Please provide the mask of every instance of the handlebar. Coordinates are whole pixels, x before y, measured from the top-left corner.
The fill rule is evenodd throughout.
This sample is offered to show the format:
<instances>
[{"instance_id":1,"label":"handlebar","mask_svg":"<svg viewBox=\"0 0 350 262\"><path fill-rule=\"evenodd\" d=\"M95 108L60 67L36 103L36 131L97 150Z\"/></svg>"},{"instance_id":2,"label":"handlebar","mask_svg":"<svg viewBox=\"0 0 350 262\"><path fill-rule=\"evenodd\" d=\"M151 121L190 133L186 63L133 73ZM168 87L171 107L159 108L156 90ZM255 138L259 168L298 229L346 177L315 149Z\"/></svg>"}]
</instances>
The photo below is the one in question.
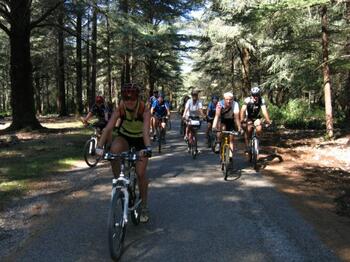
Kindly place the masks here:
<instances>
[{"instance_id":1,"label":"handlebar","mask_svg":"<svg viewBox=\"0 0 350 262\"><path fill-rule=\"evenodd\" d=\"M146 149L147 150L135 151L127 151L119 153L115 153L107 152L103 154L103 159L111 161L112 160L121 159L126 160L131 162L135 161L139 161L142 160L142 157L146 157L150 158L152 154L152 152Z\"/></svg>"},{"instance_id":2,"label":"handlebar","mask_svg":"<svg viewBox=\"0 0 350 262\"><path fill-rule=\"evenodd\" d=\"M240 132L236 131L225 131L217 130L213 130L213 132L218 133L228 134L230 135L239 136L241 135Z\"/></svg>"}]
</instances>

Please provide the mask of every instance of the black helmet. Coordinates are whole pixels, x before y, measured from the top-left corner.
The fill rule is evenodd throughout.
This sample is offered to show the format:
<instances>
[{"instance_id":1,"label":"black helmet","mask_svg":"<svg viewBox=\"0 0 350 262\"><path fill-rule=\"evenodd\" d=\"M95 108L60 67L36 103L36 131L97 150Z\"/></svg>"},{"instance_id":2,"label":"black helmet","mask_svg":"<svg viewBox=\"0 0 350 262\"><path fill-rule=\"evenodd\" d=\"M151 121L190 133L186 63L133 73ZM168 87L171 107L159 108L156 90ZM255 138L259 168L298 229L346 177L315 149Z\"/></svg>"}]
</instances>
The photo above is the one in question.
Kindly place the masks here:
<instances>
[{"instance_id":1,"label":"black helmet","mask_svg":"<svg viewBox=\"0 0 350 262\"><path fill-rule=\"evenodd\" d=\"M251 95L254 96L260 96L260 94L261 92L259 87L257 86L252 88L251 89Z\"/></svg>"}]
</instances>

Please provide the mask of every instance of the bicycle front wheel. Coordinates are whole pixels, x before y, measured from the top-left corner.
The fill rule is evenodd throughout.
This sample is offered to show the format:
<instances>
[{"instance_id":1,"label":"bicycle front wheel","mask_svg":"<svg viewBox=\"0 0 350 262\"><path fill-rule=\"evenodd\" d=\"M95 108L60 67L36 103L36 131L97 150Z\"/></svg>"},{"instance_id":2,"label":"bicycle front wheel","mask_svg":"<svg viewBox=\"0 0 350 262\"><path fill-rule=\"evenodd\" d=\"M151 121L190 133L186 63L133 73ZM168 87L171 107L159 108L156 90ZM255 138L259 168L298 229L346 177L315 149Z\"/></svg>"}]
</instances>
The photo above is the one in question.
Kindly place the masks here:
<instances>
[{"instance_id":1,"label":"bicycle front wheel","mask_svg":"<svg viewBox=\"0 0 350 262\"><path fill-rule=\"evenodd\" d=\"M113 189L111 203L108 219L108 238L110 255L113 260L117 260L121 257L123 250L123 245L125 237L126 229L126 225L123 218L124 210L124 195L120 189L114 188Z\"/></svg>"},{"instance_id":2,"label":"bicycle front wheel","mask_svg":"<svg viewBox=\"0 0 350 262\"><path fill-rule=\"evenodd\" d=\"M192 145L191 150L192 148L191 152L193 160L194 159L196 158L198 150L197 152L197 140L195 136L193 136L192 141Z\"/></svg>"},{"instance_id":3,"label":"bicycle front wheel","mask_svg":"<svg viewBox=\"0 0 350 262\"><path fill-rule=\"evenodd\" d=\"M100 161L101 157L96 154L96 140L92 138L85 143L84 150L84 159L88 166L92 167L96 166L99 161Z\"/></svg>"},{"instance_id":4,"label":"bicycle front wheel","mask_svg":"<svg viewBox=\"0 0 350 262\"><path fill-rule=\"evenodd\" d=\"M138 225L140 222L141 204L140 197L139 188L138 186L136 177L134 177L132 183L130 187L130 195L129 193L130 198L129 202L130 204L133 208L131 211L130 216L131 214L131 220L134 225Z\"/></svg>"},{"instance_id":5,"label":"bicycle front wheel","mask_svg":"<svg viewBox=\"0 0 350 262\"><path fill-rule=\"evenodd\" d=\"M223 171L224 179L227 180L227 176L228 176L231 165L230 158L230 149L229 145L225 145L224 147L223 160Z\"/></svg>"},{"instance_id":6,"label":"bicycle front wheel","mask_svg":"<svg viewBox=\"0 0 350 262\"><path fill-rule=\"evenodd\" d=\"M258 168L258 163L259 147L259 142L257 138L253 138L252 143L252 162L255 170L259 169Z\"/></svg>"}]
</instances>

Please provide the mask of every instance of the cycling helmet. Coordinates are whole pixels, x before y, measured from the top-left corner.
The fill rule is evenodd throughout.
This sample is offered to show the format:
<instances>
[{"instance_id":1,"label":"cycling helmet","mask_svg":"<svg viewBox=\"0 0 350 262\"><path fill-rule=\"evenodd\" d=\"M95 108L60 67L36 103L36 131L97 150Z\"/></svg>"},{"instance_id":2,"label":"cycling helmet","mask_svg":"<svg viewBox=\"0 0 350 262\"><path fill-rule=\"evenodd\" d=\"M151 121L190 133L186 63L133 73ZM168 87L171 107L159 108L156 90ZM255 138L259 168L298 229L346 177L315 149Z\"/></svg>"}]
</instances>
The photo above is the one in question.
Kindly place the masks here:
<instances>
[{"instance_id":1,"label":"cycling helmet","mask_svg":"<svg viewBox=\"0 0 350 262\"><path fill-rule=\"evenodd\" d=\"M259 87L255 87L251 88L251 95L254 96L260 96L260 92L261 92Z\"/></svg>"},{"instance_id":2,"label":"cycling helmet","mask_svg":"<svg viewBox=\"0 0 350 262\"><path fill-rule=\"evenodd\" d=\"M165 99L165 94L163 93L159 93L158 98L160 97L164 99Z\"/></svg>"},{"instance_id":3,"label":"cycling helmet","mask_svg":"<svg viewBox=\"0 0 350 262\"><path fill-rule=\"evenodd\" d=\"M137 100L140 92L140 90L139 86L133 83L127 83L123 85L121 89L121 95L124 101L125 100Z\"/></svg>"},{"instance_id":4,"label":"cycling helmet","mask_svg":"<svg viewBox=\"0 0 350 262\"><path fill-rule=\"evenodd\" d=\"M104 103L104 98L101 96L96 96L95 101L96 104L100 104Z\"/></svg>"},{"instance_id":5,"label":"cycling helmet","mask_svg":"<svg viewBox=\"0 0 350 262\"><path fill-rule=\"evenodd\" d=\"M191 95L193 96L194 95L198 95L199 93L199 91L197 90L192 90Z\"/></svg>"},{"instance_id":6,"label":"cycling helmet","mask_svg":"<svg viewBox=\"0 0 350 262\"><path fill-rule=\"evenodd\" d=\"M219 100L219 97L215 95L213 95L211 99L212 100Z\"/></svg>"}]
</instances>

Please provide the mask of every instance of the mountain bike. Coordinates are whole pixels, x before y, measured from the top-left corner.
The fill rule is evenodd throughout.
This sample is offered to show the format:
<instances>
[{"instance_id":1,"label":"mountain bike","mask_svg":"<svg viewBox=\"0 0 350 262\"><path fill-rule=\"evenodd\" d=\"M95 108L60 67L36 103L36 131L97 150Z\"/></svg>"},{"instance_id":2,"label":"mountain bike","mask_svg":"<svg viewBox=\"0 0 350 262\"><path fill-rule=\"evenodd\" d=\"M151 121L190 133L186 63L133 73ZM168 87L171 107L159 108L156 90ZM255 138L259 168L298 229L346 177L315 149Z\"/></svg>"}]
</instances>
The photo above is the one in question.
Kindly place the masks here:
<instances>
[{"instance_id":1,"label":"mountain bike","mask_svg":"<svg viewBox=\"0 0 350 262\"><path fill-rule=\"evenodd\" d=\"M168 118L166 117L161 117L159 118L158 119L158 125L156 127L156 133L158 144L158 152L161 153L162 142L165 143L165 139L166 129L162 127L161 123L164 122L168 123L167 122Z\"/></svg>"},{"instance_id":2,"label":"mountain bike","mask_svg":"<svg viewBox=\"0 0 350 262\"><path fill-rule=\"evenodd\" d=\"M199 130L201 125L201 123L200 118L196 117L191 117L187 120L186 125L188 126L189 130L189 136L187 140L187 143L188 151L191 155L193 159L195 159L198 153L197 138L197 130Z\"/></svg>"},{"instance_id":3,"label":"mountain bike","mask_svg":"<svg viewBox=\"0 0 350 262\"><path fill-rule=\"evenodd\" d=\"M249 149L248 153L249 161L250 162L253 164L255 170L257 171L258 169L259 148L259 140L256 134L256 128L261 125L265 128L269 127L269 125L265 124L259 124L253 123L253 130L252 135L249 141Z\"/></svg>"},{"instance_id":4,"label":"mountain bike","mask_svg":"<svg viewBox=\"0 0 350 262\"><path fill-rule=\"evenodd\" d=\"M97 165L97 163L101 160L101 156L97 155L96 153L96 149L99 137L100 137L100 129L96 127L92 124L89 124L86 126L94 130L94 132L91 136L86 142L84 146L83 155L84 153L84 159L86 163L89 167L93 167Z\"/></svg>"},{"instance_id":5,"label":"mountain bike","mask_svg":"<svg viewBox=\"0 0 350 262\"><path fill-rule=\"evenodd\" d=\"M129 221L128 218L129 213L131 220L134 225L138 225L140 223L141 203L142 202L139 191L136 170L136 162L140 160L139 152L135 151L135 148L132 148L128 151L116 154L110 153L105 153L103 157L104 160L113 160L120 159L121 165L120 174L118 178L113 178L112 183L111 201L108 218L108 238L110 255L113 260L117 260L122 256L127 225ZM151 155L146 156L150 157Z\"/></svg>"},{"instance_id":6,"label":"mountain bike","mask_svg":"<svg viewBox=\"0 0 350 262\"><path fill-rule=\"evenodd\" d=\"M233 152L230 147L230 143L229 136L232 135L236 136L240 135L240 133L235 131L219 131L219 130L215 132L221 132L222 136L220 146L220 159L221 169L223 173L225 181L226 180L229 173L229 171L233 169Z\"/></svg>"}]
</instances>

